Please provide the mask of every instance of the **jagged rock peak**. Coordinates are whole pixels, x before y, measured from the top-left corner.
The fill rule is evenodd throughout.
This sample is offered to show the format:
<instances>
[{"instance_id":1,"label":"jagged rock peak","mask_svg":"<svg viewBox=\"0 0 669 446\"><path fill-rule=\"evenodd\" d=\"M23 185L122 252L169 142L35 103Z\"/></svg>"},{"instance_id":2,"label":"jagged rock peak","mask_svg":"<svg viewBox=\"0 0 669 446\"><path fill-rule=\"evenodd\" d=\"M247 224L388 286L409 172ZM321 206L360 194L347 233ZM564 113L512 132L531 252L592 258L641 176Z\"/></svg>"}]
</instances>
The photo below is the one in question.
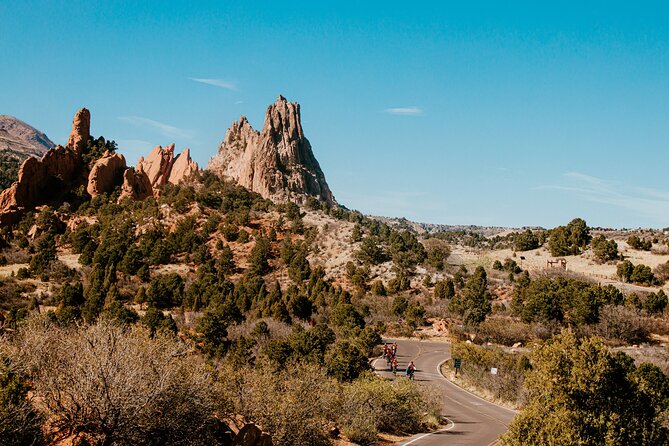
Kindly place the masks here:
<instances>
[{"instance_id":1,"label":"jagged rock peak","mask_svg":"<svg viewBox=\"0 0 669 446\"><path fill-rule=\"evenodd\" d=\"M141 166L148 176L151 182L152 186L160 186L167 183L174 158L174 144L171 144L163 148L161 145L155 146L146 158L141 157L137 165L137 167Z\"/></svg>"},{"instance_id":2,"label":"jagged rock peak","mask_svg":"<svg viewBox=\"0 0 669 446\"><path fill-rule=\"evenodd\" d=\"M190 155L190 149L186 148L175 159L174 154L175 145L171 144L165 147L157 146L148 154L146 158L141 157L136 167L146 173L153 188L159 187L169 183L177 185L189 177L199 169L198 165L192 159Z\"/></svg>"},{"instance_id":3,"label":"jagged rock peak","mask_svg":"<svg viewBox=\"0 0 669 446\"><path fill-rule=\"evenodd\" d=\"M268 107L263 128L263 132L267 132L271 134L283 134L293 140L304 139L301 123L300 110L300 105L297 103L290 103L283 96L279 95L275 103Z\"/></svg>"},{"instance_id":4,"label":"jagged rock peak","mask_svg":"<svg viewBox=\"0 0 669 446\"><path fill-rule=\"evenodd\" d=\"M90 111L85 108L81 108L75 115L72 126L72 130L69 137L67 146L76 152L80 154L86 146L90 137Z\"/></svg>"},{"instance_id":5,"label":"jagged rock peak","mask_svg":"<svg viewBox=\"0 0 669 446\"><path fill-rule=\"evenodd\" d=\"M197 163L193 161L190 155L190 148L185 148L180 154L176 156L172 165L169 177L168 182L172 184L177 185L184 181L197 171L199 168Z\"/></svg>"},{"instance_id":6,"label":"jagged rock peak","mask_svg":"<svg viewBox=\"0 0 669 446\"><path fill-rule=\"evenodd\" d=\"M283 96L279 96L274 104L267 108L263 129L259 132L255 131L243 115L228 130L217 154L209 162L208 169L266 197L279 202L291 201L302 203L311 196L331 204L336 203L313 152L311 146L302 129L299 104L287 101Z\"/></svg>"}]
</instances>

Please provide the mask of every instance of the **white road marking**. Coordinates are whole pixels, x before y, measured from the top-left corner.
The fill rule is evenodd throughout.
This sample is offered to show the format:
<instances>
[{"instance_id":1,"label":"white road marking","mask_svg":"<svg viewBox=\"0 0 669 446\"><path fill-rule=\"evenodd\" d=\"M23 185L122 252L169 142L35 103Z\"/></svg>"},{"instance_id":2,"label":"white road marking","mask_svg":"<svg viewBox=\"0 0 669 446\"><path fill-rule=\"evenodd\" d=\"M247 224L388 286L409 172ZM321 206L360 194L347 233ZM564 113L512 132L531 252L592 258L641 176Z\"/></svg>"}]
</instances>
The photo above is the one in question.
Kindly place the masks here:
<instances>
[{"instance_id":1,"label":"white road marking","mask_svg":"<svg viewBox=\"0 0 669 446\"><path fill-rule=\"evenodd\" d=\"M424 434L414 439L402 444L401 446L406 446L414 443L424 438L441 432L448 431L449 431L455 427L455 423L451 420L447 418L444 418L450 423L447 427L440 429L436 431Z\"/></svg>"}]
</instances>

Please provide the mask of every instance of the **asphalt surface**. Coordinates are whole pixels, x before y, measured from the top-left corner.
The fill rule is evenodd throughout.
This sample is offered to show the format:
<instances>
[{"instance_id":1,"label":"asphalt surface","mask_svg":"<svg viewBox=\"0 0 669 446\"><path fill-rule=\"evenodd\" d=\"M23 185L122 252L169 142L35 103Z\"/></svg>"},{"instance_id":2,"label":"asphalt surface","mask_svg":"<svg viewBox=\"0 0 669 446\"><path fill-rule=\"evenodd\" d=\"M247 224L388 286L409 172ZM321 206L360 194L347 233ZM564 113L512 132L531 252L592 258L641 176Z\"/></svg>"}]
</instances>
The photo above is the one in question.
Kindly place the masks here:
<instances>
[{"instance_id":1,"label":"asphalt surface","mask_svg":"<svg viewBox=\"0 0 669 446\"><path fill-rule=\"evenodd\" d=\"M403 446L422 446L451 445L486 446L492 443L504 432L515 415L513 411L488 402L462 389L444 378L439 371L440 364L450 358L450 344L438 342L427 342L415 340L397 340L398 348L397 354L398 366L397 377L387 370L386 360L379 358L372 363L379 374L390 379L406 379L404 372L409 362L413 360L416 367L415 381L427 387L432 392L438 392L443 402L442 414L448 422L444 428L432 433L420 434L396 444ZM386 343L394 340L384 339Z\"/></svg>"}]
</instances>

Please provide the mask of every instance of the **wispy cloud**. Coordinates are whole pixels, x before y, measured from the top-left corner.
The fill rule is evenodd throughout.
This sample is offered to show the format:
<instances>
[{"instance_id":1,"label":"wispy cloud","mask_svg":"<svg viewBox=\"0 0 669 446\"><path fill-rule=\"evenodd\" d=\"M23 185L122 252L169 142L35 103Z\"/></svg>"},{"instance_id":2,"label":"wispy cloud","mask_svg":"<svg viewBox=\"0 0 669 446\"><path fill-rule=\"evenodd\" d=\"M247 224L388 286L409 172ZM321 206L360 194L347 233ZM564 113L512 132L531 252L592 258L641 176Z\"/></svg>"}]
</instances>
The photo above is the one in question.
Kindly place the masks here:
<instances>
[{"instance_id":1,"label":"wispy cloud","mask_svg":"<svg viewBox=\"0 0 669 446\"><path fill-rule=\"evenodd\" d=\"M424 114L423 108L418 106L410 106L408 107L398 107L388 108L383 111L386 113L396 115L406 115L419 116Z\"/></svg>"},{"instance_id":2,"label":"wispy cloud","mask_svg":"<svg viewBox=\"0 0 669 446\"><path fill-rule=\"evenodd\" d=\"M141 156L146 156L155 145L148 141L137 139L118 139L117 142L119 147L119 151L125 155L128 162L132 164L136 164L135 160L136 160Z\"/></svg>"},{"instance_id":3,"label":"wispy cloud","mask_svg":"<svg viewBox=\"0 0 669 446\"><path fill-rule=\"evenodd\" d=\"M238 91L237 85L233 82L222 79L208 78L196 78L190 77L189 79L196 82L214 86L226 89L233 91Z\"/></svg>"},{"instance_id":4,"label":"wispy cloud","mask_svg":"<svg viewBox=\"0 0 669 446\"><path fill-rule=\"evenodd\" d=\"M596 177L578 172L568 172L563 175L568 184L548 185L539 186L538 189L563 191L572 194L578 198L592 202L604 204L640 213L660 221L669 221L669 191L663 191L652 188L632 186L615 181Z\"/></svg>"},{"instance_id":5,"label":"wispy cloud","mask_svg":"<svg viewBox=\"0 0 669 446\"><path fill-rule=\"evenodd\" d=\"M151 149L154 145L148 141L137 139L119 139L117 142L120 149L141 150Z\"/></svg>"},{"instance_id":6,"label":"wispy cloud","mask_svg":"<svg viewBox=\"0 0 669 446\"><path fill-rule=\"evenodd\" d=\"M187 139L192 139L194 135L190 130L183 129L167 124L147 118L135 116L121 116L117 118L122 121L127 122L137 127L148 127L153 129L165 136L170 138Z\"/></svg>"}]
</instances>

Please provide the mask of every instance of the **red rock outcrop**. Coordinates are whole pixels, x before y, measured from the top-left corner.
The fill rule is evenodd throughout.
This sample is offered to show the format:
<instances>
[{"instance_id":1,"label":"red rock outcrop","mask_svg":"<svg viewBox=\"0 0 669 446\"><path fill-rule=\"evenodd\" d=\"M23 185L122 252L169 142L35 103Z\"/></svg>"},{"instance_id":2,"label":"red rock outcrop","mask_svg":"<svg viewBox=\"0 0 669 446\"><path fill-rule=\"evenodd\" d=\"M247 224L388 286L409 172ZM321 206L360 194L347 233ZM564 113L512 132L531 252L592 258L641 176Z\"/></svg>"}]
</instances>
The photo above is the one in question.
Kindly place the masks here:
<instances>
[{"instance_id":1,"label":"red rock outcrop","mask_svg":"<svg viewBox=\"0 0 669 446\"><path fill-rule=\"evenodd\" d=\"M174 184L178 184L183 181L199 169L198 165L190 158L190 150L187 148L175 158L174 155L174 144L171 144L166 147L157 146L145 157L140 158L137 165L138 169L141 167L148 177L153 188L155 189L168 183Z\"/></svg>"},{"instance_id":2,"label":"red rock outcrop","mask_svg":"<svg viewBox=\"0 0 669 446\"><path fill-rule=\"evenodd\" d=\"M56 146L45 153L41 160L32 157L25 160L19 171L18 180L0 194L0 225L15 223L20 217L25 209L43 203L67 190L77 178L81 164L80 156L68 147Z\"/></svg>"},{"instance_id":3,"label":"red rock outcrop","mask_svg":"<svg viewBox=\"0 0 669 446\"><path fill-rule=\"evenodd\" d=\"M167 183L173 162L174 162L174 144L171 144L166 147L157 146L148 154L146 158L142 157L138 162L137 167L141 167L143 171L147 174L152 186L161 186Z\"/></svg>"},{"instance_id":4,"label":"red rock outcrop","mask_svg":"<svg viewBox=\"0 0 669 446\"><path fill-rule=\"evenodd\" d=\"M122 184L124 177L124 173L127 168L125 159L123 155L106 151L103 156L96 161L92 168L88 177L87 192L93 197L103 193L109 193L113 191L115 187Z\"/></svg>"},{"instance_id":5,"label":"red rock outcrop","mask_svg":"<svg viewBox=\"0 0 669 446\"><path fill-rule=\"evenodd\" d=\"M192 160L190 156L190 148L185 148L175 159L172 165L169 177L168 182L172 184L177 185L187 179L196 172L198 171L198 164Z\"/></svg>"},{"instance_id":6,"label":"red rock outcrop","mask_svg":"<svg viewBox=\"0 0 669 446\"><path fill-rule=\"evenodd\" d=\"M46 151L41 159L31 157L26 159L19 169L17 181L0 193L0 225L12 224L18 221L26 210L53 199L70 190L72 186L79 182L84 168L80 154L90 137L90 112L83 107L75 116L67 147L57 146Z\"/></svg>"},{"instance_id":7,"label":"red rock outcrop","mask_svg":"<svg viewBox=\"0 0 669 446\"><path fill-rule=\"evenodd\" d=\"M309 197L315 197L329 204L335 204L334 197L328 186L323 173L314 155L310 144L303 132L299 104L289 102L280 95L276 102L267 109L264 124L261 132L254 131L244 116L231 126L219 148L218 153L209 162L208 169L268 198L281 202L292 201L303 203Z\"/></svg>"},{"instance_id":8,"label":"red rock outcrop","mask_svg":"<svg viewBox=\"0 0 669 446\"><path fill-rule=\"evenodd\" d=\"M135 169L131 167L124 172L123 177L123 181L120 198L129 198L137 200L143 200L153 195L153 189L148 175L144 172L141 164Z\"/></svg>"},{"instance_id":9,"label":"red rock outcrop","mask_svg":"<svg viewBox=\"0 0 669 446\"><path fill-rule=\"evenodd\" d=\"M88 109L82 107L76 114L73 121L72 128L68 141L67 146L80 155L86 146L90 137L90 113Z\"/></svg>"}]
</instances>

